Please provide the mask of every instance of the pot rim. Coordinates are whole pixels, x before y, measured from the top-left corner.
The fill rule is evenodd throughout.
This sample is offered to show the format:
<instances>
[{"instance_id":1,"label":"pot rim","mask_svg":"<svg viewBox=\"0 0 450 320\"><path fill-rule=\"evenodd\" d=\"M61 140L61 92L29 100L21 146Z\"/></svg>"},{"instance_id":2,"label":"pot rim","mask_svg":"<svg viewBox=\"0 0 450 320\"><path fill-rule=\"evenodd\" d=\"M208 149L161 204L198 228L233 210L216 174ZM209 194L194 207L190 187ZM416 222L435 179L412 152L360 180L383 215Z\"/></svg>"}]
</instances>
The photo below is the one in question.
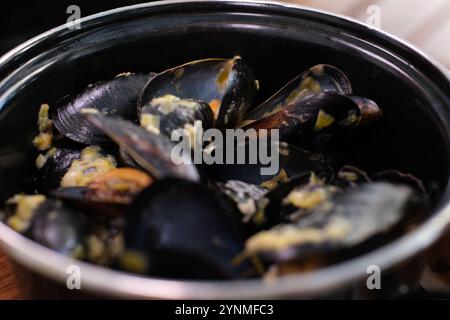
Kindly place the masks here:
<instances>
[{"instance_id":1,"label":"pot rim","mask_svg":"<svg viewBox=\"0 0 450 320\"><path fill-rule=\"evenodd\" d=\"M68 275L66 271L68 266L75 265L79 266L82 274L81 279L82 289L117 297L128 298L206 299L228 299L313 296L334 290L361 279L367 274L367 266L378 265L381 270L386 270L410 258L424 250L440 237L450 224L450 200L446 200L433 214L428 220L411 232L377 249L355 258L303 274L285 276L270 282L262 279L222 281L203 281L169 280L146 277L114 270L79 261L62 255L38 244L17 233L4 224L0 222L0 243L8 255L19 263L36 272L61 283L66 282ZM441 64L409 43L393 35L351 18L294 4L273 1L257 0L166 0L117 8L82 18L78 21L70 22L43 33L21 44L0 57L0 69L8 64L13 63L15 57L23 54L45 40L79 23L95 22L103 18L128 11L169 5L202 3L209 4L239 4L280 7L334 17L351 24L368 29L373 33L405 47L426 61L450 84L450 72ZM444 194L448 194L448 185Z\"/></svg>"}]
</instances>

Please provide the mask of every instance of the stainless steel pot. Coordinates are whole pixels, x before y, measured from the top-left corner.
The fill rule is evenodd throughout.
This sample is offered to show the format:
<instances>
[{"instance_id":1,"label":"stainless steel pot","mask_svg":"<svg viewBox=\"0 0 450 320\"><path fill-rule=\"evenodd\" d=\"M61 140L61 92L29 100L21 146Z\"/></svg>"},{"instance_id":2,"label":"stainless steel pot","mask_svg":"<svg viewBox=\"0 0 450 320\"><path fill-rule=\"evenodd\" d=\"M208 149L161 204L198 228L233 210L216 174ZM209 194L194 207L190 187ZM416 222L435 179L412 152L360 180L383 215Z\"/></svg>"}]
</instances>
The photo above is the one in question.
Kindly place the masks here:
<instances>
[{"instance_id":1,"label":"stainless steel pot","mask_svg":"<svg viewBox=\"0 0 450 320\"><path fill-rule=\"evenodd\" d=\"M216 282L178 281L141 277L76 261L49 250L27 239L0 223L0 243L7 254L15 261L17 277L21 291L27 297L86 296L132 298L209 298L356 297L391 296L415 286L422 267L422 253L444 232L450 221L450 195L448 190L450 142L450 80L447 71L413 47L381 31L347 18L293 5L266 1L164 1L121 8L83 18L80 29L73 29L74 25L63 25L28 41L0 58L0 194L5 198L21 189L32 177L35 152L31 145L39 105L44 102L54 103L64 95L75 93L88 84L124 71L159 71L170 66L201 57L242 55L255 71L262 85L262 99L303 69L320 62L337 65L348 73L357 93L375 99L383 108L386 117L354 142L356 151L351 156L351 162L369 169L395 168L411 172L438 189L439 200L430 216L415 230L375 250L350 260L315 271L283 278L270 282L259 280ZM81 268L82 291L71 291L66 287L67 267L76 264ZM366 289L367 267L377 265L383 274L381 291Z\"/></svg>"}]
</instances>

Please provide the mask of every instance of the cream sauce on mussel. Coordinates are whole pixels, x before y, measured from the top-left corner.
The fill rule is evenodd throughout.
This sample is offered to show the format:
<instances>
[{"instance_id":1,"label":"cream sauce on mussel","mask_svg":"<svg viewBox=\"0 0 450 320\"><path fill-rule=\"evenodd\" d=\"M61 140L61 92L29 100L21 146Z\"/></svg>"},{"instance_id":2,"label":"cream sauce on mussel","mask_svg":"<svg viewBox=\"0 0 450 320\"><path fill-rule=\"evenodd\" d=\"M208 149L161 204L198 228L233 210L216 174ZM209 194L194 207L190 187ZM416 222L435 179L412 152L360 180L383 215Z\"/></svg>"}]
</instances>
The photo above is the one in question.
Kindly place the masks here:
<instances>
[{"instance_id":1,"label":"cream sauce on mussel","mask_svg":"<svg viewBox=\"0 0 450 320\"><path fill-rule=\"evenodd\" d=\"M311 98L303 100L298 100L281 108L280 110L260 119L250 123L242 128L245 130L254 129L259 133L262 129L264 134L266 130L271 130L275 129L279 130L280 140L285 141L294 135L300 140L310 139L324 133L338 133L342 129L359 127L359 125L368 123L381 117L381 111L373 101L364 98L340 95L335 93L327 92L312 96ZM370 109L367 105L371 105Z\"/></svg>"},{"instance_id":2,"label":"cream sauce on mussel","mask_svg":"<svg viewBox=\"0 0 450 320\"><path fill-rule=\"evenodd\" d=\"M81 212L59 200L40 195L25 195L21 194L15 196L6 202L10 212L6 222L10 227L38 243L65 255L75 258L84 260L101 265L109 266L116 262L117 257L123 252L123 238L120 223L95 221Z\"/></svg>"},{"instance_id":3,"label":"cream sauce on mussel","mask_svg":"<svg viewBox=\"0 0 450 320\"><path fill-rule=\"evenodd\" d=\"M114 169L117 165L115 158L111 155L107 154L98 146L92 146L80 148L81 146L62 143L61 147L58 145L51 149L44 155L39 155L36 160L36 164L39 170L36 175L37 190L43 193L47 193L51 190L61 187L75 187L86 186L97 177L105 173Z\"/></svg>"},{"instance_id":4,"label":"cream sauce on mussel","mask_svg":"<svg viewBox=\"0 0 450 320\"><path fill-rule=\"evenodd\" d=\"M263 119L280 111L287 106L291 104L306 100L323 92L334 92L346 95L352 94L351 84L345 74L337 68L330 65L320 64L308 69L292 80L271 97L247 114L241 126L246 126L252 122Z\"/></svg>"},{"instance_id":5,"label":"cream sauce on mussel","mask_svg":"<svg viewBox=\"0 0 450 320\"><path fill-rule=\"evenodd\" d=\"M245 113L252 104L257 90L256 80L252 71L240 57L237 56L232 59L207 59L192 61L177 67L172 68L160 73L147 84L143 92L139 102L139 112L142 107L149 104L154 99L168 95L172 95L182 99L191 99L208 103L214 115L215 121L215 126L220 129L233 128L238 125Z\"/></svg>"},{"instance_id":6,"label":"cream sauce on mussel","mask_svg":"<svg viewBox=\"0 0 450 320\"><path fill-rule=\"evenodd\" d=\"M181 99L173 95L168 94L161 97L155 98L141 108L140 117L140 125L158 136L161 132L170 139L174 130L189 130L188 127L193 127L196 121L198 121L202 129L206 130L212 127L214 119L213 113L210 107L207 103L190 99ZM193 137L190 138L195 141Z\"/></svg>"},{"instance_id":7,"label":"cream sauce on mussel","mask_svg":"<svg viewBox=\"0 0 450 320\"><path fill-rule=\"evenodd\" d=\"M109 117L99 114L92 114L88 113L83 116L93 125L104 132L109 138L115 142L155 179L159 179L165 177L179 177L195 181L199 179L198 171L192 163L190 156L185 154L179 155L172 153L174 144L166 137L162 135L157 135L128 121L114 117Z\"/></svg>"},{"instance_id":8,"label":"cream sauce on mussel","mask_svg":"<svg viewBox=\"0 0 450 320\"><path fill-rule=\"evenodd\" d=\"M260 255L272 261L285 261L321 255L326 255L341 250L350 250L368 241L378 235L391 232L400 225L400 222L407 218L410 220L424 209L424 199L419 196L410 188L406 186L397 186L386 183L371 183L360 185L354 188L349 188L334 197L333 201L325 203L315 208L310 214L294 223L288 223L277 225L271 229L259 232L246 240L246 252Z\"/></svg>"}]
</instances>

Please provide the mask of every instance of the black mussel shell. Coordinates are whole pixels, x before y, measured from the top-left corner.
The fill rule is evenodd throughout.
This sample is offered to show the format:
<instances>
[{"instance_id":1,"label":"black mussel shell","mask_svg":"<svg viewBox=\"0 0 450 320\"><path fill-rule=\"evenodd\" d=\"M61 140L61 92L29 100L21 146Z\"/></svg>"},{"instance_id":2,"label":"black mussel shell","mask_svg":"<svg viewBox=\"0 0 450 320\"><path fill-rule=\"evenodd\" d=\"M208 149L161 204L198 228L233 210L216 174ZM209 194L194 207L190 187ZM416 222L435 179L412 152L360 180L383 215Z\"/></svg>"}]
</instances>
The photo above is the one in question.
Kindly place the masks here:
<instances>
[{"instance_id":1,"label":"black mussel shell","mask_svg":"<svg viewBox=\"0 0 450 320\"><path fill-rule=\"evenodd\" d=\"M327 92L318 94L308 99L295 101L269 116L253 122L243 127L244 130L255 129L258 133L267 134L266 130L278 129L280 139L285 141L295 134L299 140L306 139L310 139L324 133L328 134L338 132L344 128L353 128L377 119L381 116L381 111L373 101L365 98L341 95L336 93Z\"/></svg>"},{"instance_id":2,"label":"black mussel shell","mask_svg":"<svg viewBox=\"0 0 450 320\"><path fill-rule=\"evenodd\" d=\"M413 175L409 173L403 173L399 171L391 169L380 171L371 176L372 181L382 181L389 182L395 184L401 184L410 186L420 194L425 195L427 194L426 189L422 181Z\"/></svg>"},{"instance_id":3,"label":"black mussel shell","mask_svg":"<svg viewBox=\"0 0 450 320\"><path fill-rule=\"evenodd\" d=\"M84 212L66 204L60 200L39 195L27 196L23 194L11 199L10 206L22 206L20 210L16 208L9 216L6 223L17 231L36 242L46 247L68 256L98 264L111 266L115 264L117 256L123 252L123 222L117 219L110 220L96 219L92 216L87 216ZM25 216L23 210L29 210Z\"/></svg>"},{"instance_id":4,"label":"black mussel shell","mask_svg":"<svg viewBox=\"0 0 450 320\"><path fill-rule=\"evenodd\" d=\"M406 227L405 219L411 219L422 213L425 205L423 198L417 195L414 190L406 186L399 186L386 183L367 183L354 188L349 188L335 196L332 202L318 207L310 214L295 223L287 224L281 224L269 230L263 231L248 239L246 243L246 251L258 254L266 259L273 261L285 261L308 258L312 256L323 256L345 250L358 252L357 247L381 235L388 235L397 229Z\"/></svg>"},{"instance_id":5,"label":"black mussel shell","mask_svg":"<svg viewBox=\"0 0 450 320\"><path fill-rule=\"evenodd\" d=\"M79 212L70 207L65 205L60 201L52 199L46 199L36 210L27 236L38 243L65 255L82 258L83 252L83 232L84 222Z\"/></svg>"},{"instance_id":6,"label":"black mussel shell","mask_svg":"<svg viewBox=\"0 0 450 320\"><path fill-rule=\"evenodd\" d=\"M326 164L317 159L315 155L309 153L301 149L282 142L270 144L260 142L258 148L266 148L267 153L273 161L277 156L279 160L279 165L275 173L260 171L264 168L269 168L271 164L263 163L258 158L255 164L249 163L249 153L251 152L247 142L242 146L236 144L234 154L239 153L245 154L246 163L242 164L238 164L236 158L234 164L214 164L207 167L210 175L214 180L224 182L231 180L239 180L248 183L261 186L268 189L272 189L293 177L298 176L306 172L317 171L321 171L328 172L329 177L333 175L333 170ZM272 150L276 155L271 155ZM258 150L259 154L262 151Z\"/></svg>"},{"instance_id":7,"label":"black mussel shell","mask_svg":"<svg viewBox=\"0 0 450 320\"><path fill-rule=\"evenodd\" d=\"M79 211L62 203L61 201L52 199L47 199L36 211L28 236L38 243L65 255L83 260L100 265L109 266L115 265L117 257L123 253L123 227L114 225L117 222L107 223L89 218Z\"/></svg>"},{"instance_id":8,"label":"black mussel shell","mask_svg":"<svg viewBox=\"0 0 450 320\"><path fill-rule=\"evenodd\" d=\"M127 204L113 201L101 200L93 199L89 197L89 187L66 187L64 188L59 188L51 191L50 194L54 197L62 200L72 206L78 207L79 209L92 214L97 214L108 217L112 218L122 216L126 209Z\"/></svg>"},{"instance_id":9,"label":"black mussel shell","mask_svg":"<svg viewBox=\"0 0 450 320\"><path fill-rule=\"evenodd\" d=\"M166 177L178 177L196 181L199 179L198 171L189 159L183 159L179 158L179 164L176 164L171 157L174 144L165 136L155 134L128 121L114 117L109 117L99 114L84 114L85 118L93 125L101 130L115 142L155 179ZM190 155L185 156L190 158Z\"/></svg>"},{"instance_id":10,"label":"black mussel shell","mask_svg":"<svg viewBox=\"0 0 450 320\"><path fill-rule=\"evenodd\" d=\"M198 101L190 99L181 99L172 95L166 95L162 97L155 98L142 106L140 113L140 120L141 126L152 132L159 134L163 134L169 138L171 138L173 130L184 129L189 130L189 127L193 129L195 121L198 121L202 128L206 130L212 127L214 119L213 113L208 103L202 101Z\"/></svg>"},{"instance_id":11,"label":"black mussel shell","mask_svg":"<svg viewBox=\"0 0 450 320\"><path fill-rule=\"evenodd\" d=\"M51 190L58 188L63 177L66 173L70 167L73 161L80 158L82 149L81 147L73 145L73 146L67 145L63 147L56 147L52 151L52 155L49 155L43 167L38 170L35 177L36 183L36 190L40 193L46 194Z\"/></svg>"},{"instance_id":12,"label":"black mussel shell","mask_svg":"<svg viewBox=\"0 0 450 320\"><path fill-rule=\"evenodd\" d=\"M38 193L48 194L48 192L59 187L64 184L64 179L74 160L82 160L79 167L73 173L77 172L85 177L86 181L78 181L69 176L65 184L66 187L72 184L84 183L91 178L102 173L112 167L116 167L116 161L114 157L109 154L106 149L98 146L87 146L72 142L65 138L56 142L54 146L44 154L39 155L35 162L38 167L35 177L35 186ZM99 158L103 158L107 161L98 163L93 159L89 159L92 154ZM110 166L105 166L106 162Z\"/></svg>"},{"instance_id":13,"label":"black mussel shell","mask_svg":"<svg viewBox=\"0 0 450 320\"><path fill-rule=\"evenodd\" d=\"M51 195L81 209L82 211L111 218L122 216L127 205L132 202L136 195L152 183L152 179L144 172L131 168L119 168L110 171L100 176L95 179L85 187L64 187L51 191Z\"/></svg>"},{"instance_id":14,"label":"black mussel shell","mask_svg":"<svg viewBox=\"0 0 450 320\"><path fill-rule=\"evenodd\" d=\"M321 187L326 188L325 183L331 179L330 173L327 171L310 172L306 172L298 176L293 177L286 182L280 182L273 190L269 190L257 185L249 184L242 181L234 180L227 181L226 183L217 183L219 190L233 201L242 215L242 222L249 225L251 232L269 228L279 223L288 221L289 215L299 209L283 202L286 196L295 188L312 185L313 181L317 181L317 188Z\"/></svg>"},{"instance_id":15,"label":"black mussel shell","mask_svg":"<svg viewBox=\"0 0 450 320\"><path fill-rule=\"evenodd\" d=\"M127 74L119 75L111 80L100 82L89 86L81 93L73 99L55 109L52 114L52 118L55 126L63 135L77 142L85 144L102 144L106 143L110 140L100 131L87 122L81 115L83 109L92 110L113 116L118 116L126 119L133 120L137 120L137 113L136 109L138 97L145 85L155 74Z\"/></svg>"},{"instance_id":16,"label":"black mussel shell","mask_svg":"<svg viewBox=\"0 0 450 320\"><path fill-rule=\"evenodd\" d=\"M308 69L292 80L267 100L254 109L245 116L244 125L254 121L262 119L277 112L290 104L309 99L313 96L323 92L333 92L345 95L353 94L350 82L344 73L334 66L323 64L319 64Z\"/></svg>"},{"instance_id":17,"label":"black mussel shell","mask_svg":"<svg viewBox=\"0 0 450 320\"><path fill-rule=\"evenodd\" d=\"M178 179L166 179L157 181L138 196L129 208L126 214L126 226L125 236L126 252L122 260L122 267L128 271L127 265L124 261L130 262L130 256L139 257L139 272L145 273L156 276L182 278L234 278L243 276L246 270L244 265L234 265L233 260L242 250L244 240L236 213L233 207L229 207L229 202L224 200L221 195L206 187L190 181ZM135 261L132 266L136 267Z\"/></svg>"},{"instance_id":18,"label":"black mussel shell","mask_svg":"<svg viewBox=\"0 0 450 320\"><path fill-rule=\"evenodd\" d=\"M274 189L267 193L259 202L259 215L253 221L256 226L260 229L266 229L280 223L292 221L291 215L302 216L333 196L334 191L330 191L330 186L327 184L333 177L328 170L320 170L313 172L306 172L293 178L286 182L279 185ZM310 207L304 207L300 208L287 201L288 195L295 189L299 188L310 194L309 198L316 198L314 205L310 199L308 202ZM324 195L328 199L317 199L316 194Z\"/></svg>"},{"instance_id":19,"label":"black mussel shell","mask_svg":"<svg viewBox=\"0 0 450 320\"><path fill-rule=\"evenodd\" d=\"M165 71L159 74L148 83L145 88L140 99L139 105L143 106L147 104L155 98L162 97L168 94L173 95L182 99L191 99L203 101L209 104L214 113L216 122L216 127L220 129L228 128L232 128L238 125L246 111L252 104L257 88L255 77L252 71L240 57L236 57L232 59L208 59L193 61Z\"/></svg>"}]
</instances>

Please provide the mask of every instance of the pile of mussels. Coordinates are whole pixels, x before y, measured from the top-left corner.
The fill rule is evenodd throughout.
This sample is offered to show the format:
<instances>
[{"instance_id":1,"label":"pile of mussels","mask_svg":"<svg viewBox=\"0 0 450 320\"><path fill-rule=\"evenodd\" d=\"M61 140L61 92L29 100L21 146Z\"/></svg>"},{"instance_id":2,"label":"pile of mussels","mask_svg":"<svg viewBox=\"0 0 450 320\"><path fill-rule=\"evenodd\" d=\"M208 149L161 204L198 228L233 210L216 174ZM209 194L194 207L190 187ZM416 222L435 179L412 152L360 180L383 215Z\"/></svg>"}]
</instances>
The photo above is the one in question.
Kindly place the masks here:
<instances>
[{"instance_id":1,"label":"pile of mussels","mask_svg":"<svg viewBox=\"0 0 450 320\"><path fill-rule=\"evenodd\" d=\"M39 133L32 142L40 152L36 160L35 194L17 194L5 203L4 220L10 227L37 242L62 254L100 265L153 276L177 278L223 279L257 277L273 277L316 269L365 252L408 230L427 209L427 196L422 182L410 174L387 169L372 175L347 164L341 154L330 151L347 132L353 132L379 119L383 114L375 102L353 94L350 82L342 71L330 65L316 65L301 73L262 104L255 106L253 101L260 86L252 71L240 57L229 59L207 59L190 62L159 73L141 74L123 73L113 79L90 85L76 96L57 103L54 109L42 104L38 119ZM269 176L261 175L261 165L174 163L171 158L173 143L170 138L175 129L191 130L196 120L202 121L203 129L214 128L221 130L229 128L255 129L256 136L265 129L279 129L280 142L275 146L281 163L278 172Z\"/></svg>"}]
</instances>

